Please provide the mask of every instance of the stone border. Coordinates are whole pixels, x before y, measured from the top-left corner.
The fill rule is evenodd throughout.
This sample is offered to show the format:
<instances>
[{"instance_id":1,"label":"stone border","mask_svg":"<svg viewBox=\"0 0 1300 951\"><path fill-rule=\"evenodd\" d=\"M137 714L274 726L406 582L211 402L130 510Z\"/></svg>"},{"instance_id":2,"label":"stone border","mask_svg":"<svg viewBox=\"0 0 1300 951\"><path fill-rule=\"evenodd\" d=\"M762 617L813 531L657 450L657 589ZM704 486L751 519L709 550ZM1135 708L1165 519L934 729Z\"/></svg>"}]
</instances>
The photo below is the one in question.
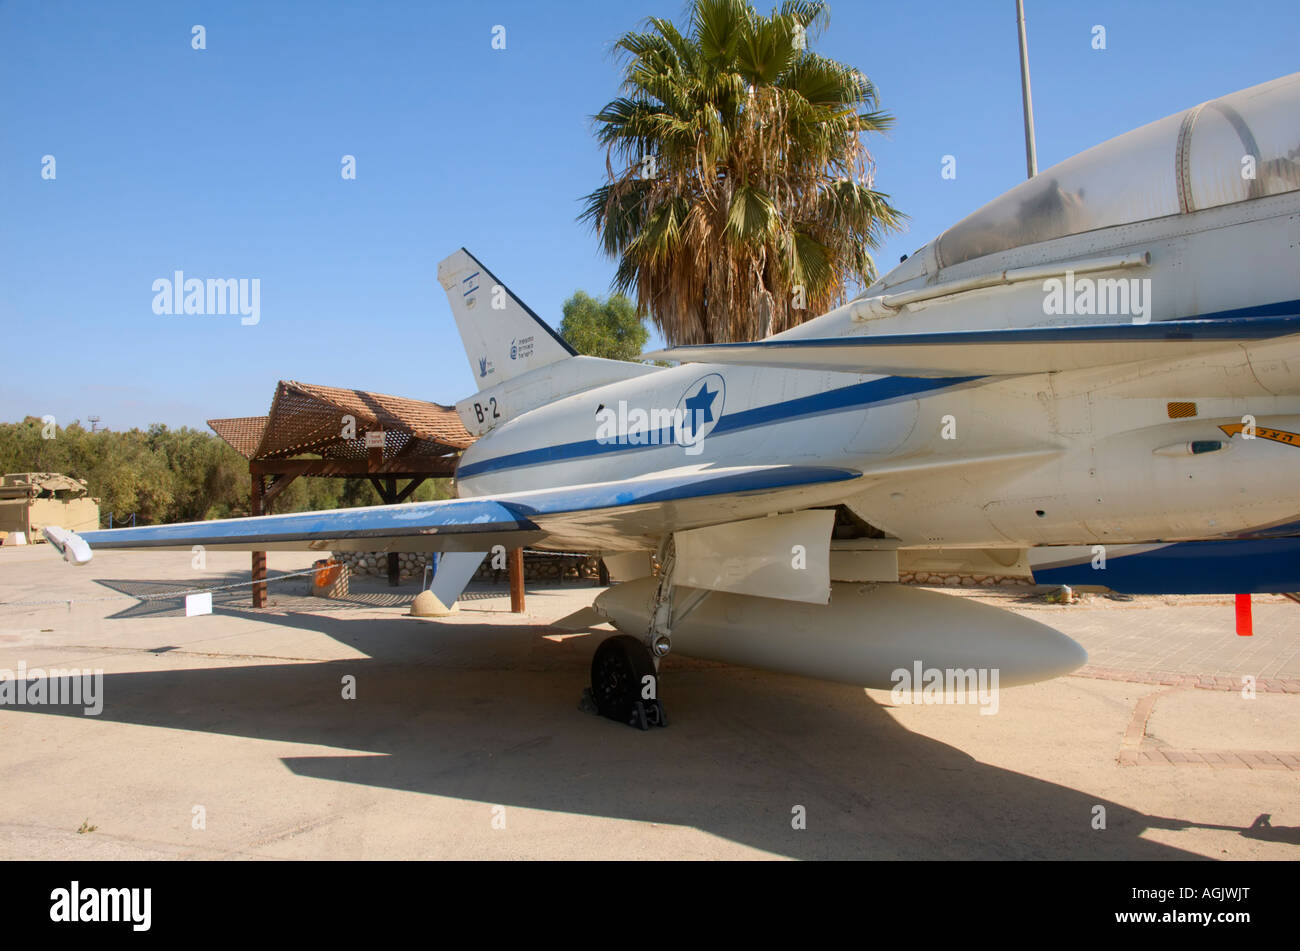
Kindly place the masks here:
<instances>
[{"instance_id":1,"label":"stone border","mask_svg":"<svg viewBox=\"0 0 1300 951\"><path fill-rule=\"evenodd\" d=\"M1230 769L1281 770L1300 771L1300 752L1288 751L1181 750L1166 749L1162 750L1121 750L1117 758L1120 765L1150 765L1203 766L1218 769Z\"/></svg>"},{"instance_id":2,"label":"stone border","mask_svg":"<svg viewBox=\"0 0 1300 951\"><path fill-rule=\"evenodd\" d=\"M1239 685L1223 688L1214 681L1230 678L1205 678L1183 675L1174 675L1177 681L1142 697L1137 703L1121 744L1116 760L1119 766L1165 765L1182 766L1202 766L1217 769L1239 769L1300 771L1300 751L1222 750L1171 749L1142 748L1146 738L1146 726L1160 697L1186 689L1237 690ZM1129 672L1118 672L1127 674L1122 677L1098 676L1094 679L1129 680ZM1262 681L1257 681L1257 691L1261 689ZM1296 681L1280 681L1286 684L1296 684ZM1300 692L1296 690L1276 691L1272 692Z\"/></svg>"},{"instance_id":3,"label":"stone border","mask_svg":"<svg viewBox=\"0 0 1300 951\"><path fill-rule=\"evenodd\" d=\"M1239 677L1210 676L1162 671L1137 671L1114 668L1105 668L1086 665L1066 676L1146 684L1189 687L1199 689L1238 692L1243 686ZM1300 680L1273 678L1256 678L1255 691L1265 693L1300 694Z\"/></svg>"}]
</instances>

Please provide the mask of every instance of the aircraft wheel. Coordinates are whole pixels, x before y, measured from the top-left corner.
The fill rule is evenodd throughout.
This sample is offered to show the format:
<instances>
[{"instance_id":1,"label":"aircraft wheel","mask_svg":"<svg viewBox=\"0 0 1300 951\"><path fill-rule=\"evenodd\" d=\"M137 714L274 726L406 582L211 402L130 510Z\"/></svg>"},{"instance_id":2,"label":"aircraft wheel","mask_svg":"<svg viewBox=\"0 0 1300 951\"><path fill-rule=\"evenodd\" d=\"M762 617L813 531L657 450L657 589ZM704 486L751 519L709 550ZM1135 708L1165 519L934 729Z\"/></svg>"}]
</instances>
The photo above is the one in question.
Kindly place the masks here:
<instances>
[{"instance_id":1,"label":"aircraft wheel","mask_svg":"<svg viewBox=\"0 0 1300 951\"><path fill-rule=\"evenodd\" d=\"M593 657L591 671L591 691L598 714L646 730L652 725L667 725L658 699L642 700L644 677L656 677L653 660L648 650L640 640L628 635L616 635L605 640L598 647Z\"/></svg>"}]
</instances>

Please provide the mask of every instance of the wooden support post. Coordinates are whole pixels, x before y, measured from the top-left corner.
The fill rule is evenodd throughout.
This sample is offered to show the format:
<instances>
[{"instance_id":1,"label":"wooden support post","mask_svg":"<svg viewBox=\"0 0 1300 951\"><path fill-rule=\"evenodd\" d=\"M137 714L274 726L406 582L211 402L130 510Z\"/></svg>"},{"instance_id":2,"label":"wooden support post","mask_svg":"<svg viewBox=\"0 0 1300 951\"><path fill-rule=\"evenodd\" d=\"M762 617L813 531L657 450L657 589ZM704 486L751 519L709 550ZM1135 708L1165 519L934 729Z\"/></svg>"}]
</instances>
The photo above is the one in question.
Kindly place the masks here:
<instances>
[{"instance_id":1,"label":"wooden support post","mask_svg":"<svg viewBox=\"0 0 1300 951\"><path fill-rule=\"evenodd\" d=\"M254 583L252 587L252 607L257 608L265 608L267 601L267 588L266 581L267 573L266 552L252 552L251 579ZM259 474L252 476L251 501L251 515L256 516L264 515L263 508L264 484L263 477Z\"/></svg>"},{"instance_id":2,"label":"wooden support post","mask_svg":"<svg viewBox=\"0 0 1300 951\"><path fill-rule=\"evenodd\" d=\"M523 552L522 548L511 549L508 555L508 571L510 584L511 604L511 612L516 613L524 613L525 609Z\"/></svg>"},{"instance_id":3,"label":"wooden support post","mask_svg":"<svg viewBox=\"0 0 1300 951\"><path fill-rule=\"evenodd\" d=\"M389 585L395 587L400 586L400 566L398 554L389 552L387 556L387 573ZM386 478L385 483L386 492L383 497L385 504L395 504L397 497L396 478Z\"/></svg>"}]
</instances>

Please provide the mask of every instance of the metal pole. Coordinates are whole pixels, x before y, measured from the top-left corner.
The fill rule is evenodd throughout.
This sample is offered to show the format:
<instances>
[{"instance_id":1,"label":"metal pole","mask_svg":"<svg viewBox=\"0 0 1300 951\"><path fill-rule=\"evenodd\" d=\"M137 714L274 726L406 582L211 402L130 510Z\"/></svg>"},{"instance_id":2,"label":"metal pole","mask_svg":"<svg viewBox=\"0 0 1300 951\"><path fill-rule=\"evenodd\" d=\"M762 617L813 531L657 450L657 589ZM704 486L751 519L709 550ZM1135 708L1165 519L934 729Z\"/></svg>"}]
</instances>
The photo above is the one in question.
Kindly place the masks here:
<instances>
[{"instance_id":1,"label":"metal pole","mask_svg":"<svg viewBox=\"0 0 1300 951\"><path fill-rule=\"evenodd\" d=\"M1022 96L1024 119L1027 172L1027 177L1032 179L1037 173L1036 148L1035 142L1032 100L1030 82L1025 20L1023 0L1016 0L1021 75L1022 83Z\"/></svg>"}]
</instances>

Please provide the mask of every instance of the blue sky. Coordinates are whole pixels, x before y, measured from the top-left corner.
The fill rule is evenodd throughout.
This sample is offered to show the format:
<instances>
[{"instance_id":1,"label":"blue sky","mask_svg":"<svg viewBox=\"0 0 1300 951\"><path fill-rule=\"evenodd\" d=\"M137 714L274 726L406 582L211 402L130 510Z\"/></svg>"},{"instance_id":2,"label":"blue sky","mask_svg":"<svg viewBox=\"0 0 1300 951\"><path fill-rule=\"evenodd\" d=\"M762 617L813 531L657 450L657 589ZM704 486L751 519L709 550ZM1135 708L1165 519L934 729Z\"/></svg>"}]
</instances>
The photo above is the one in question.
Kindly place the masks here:
<instances>
[{"instance_id":1,"label":"blue sky","mask_svg":"<svg viewBox=\"0 0 1300 951\"><path fill-rule=\"evenodd\" d=\"M605 158L591 135L590 116L618 92L612 41L651 14L683 20L681 0L462 3L8 2L0 5L0 309L6 358L0 373L0 421L53 413L60 423L97 414L113 430L159 422L202 426L207 417L263 414L279 378L363 388L449 403L473 392L473 380L436 275L437 260L464 244L543 317L558 325L562 302L577 288L604 295L614 268L577 217L580 198L601 181ZM911 217L908 233L893 237L877 256L881 270L1024 177L1014 2L839 3L813 48L865 71L898 121L894 132L869 143L877 161L877 186ZM1027 2L1039 165L1044 167L1128 129L1201 101L1296 70L1300 4L1284 0L1240 4L1183 2ZM156 316L152 283L180 269L188 277L261 279L260 322L246 327L236 317ZM939 176L944 154L957 157L956 180ZM1105 26L1107 50L1091 49L1093 25ZM356 156L356 180L339 175L344 154ZM195 23L206 28L206 50L190 48ZM55 156L56 179L41 177L44 155ZM491 48L495 25L505 26L506 49Z\"/></svg>"}]
</instances>

